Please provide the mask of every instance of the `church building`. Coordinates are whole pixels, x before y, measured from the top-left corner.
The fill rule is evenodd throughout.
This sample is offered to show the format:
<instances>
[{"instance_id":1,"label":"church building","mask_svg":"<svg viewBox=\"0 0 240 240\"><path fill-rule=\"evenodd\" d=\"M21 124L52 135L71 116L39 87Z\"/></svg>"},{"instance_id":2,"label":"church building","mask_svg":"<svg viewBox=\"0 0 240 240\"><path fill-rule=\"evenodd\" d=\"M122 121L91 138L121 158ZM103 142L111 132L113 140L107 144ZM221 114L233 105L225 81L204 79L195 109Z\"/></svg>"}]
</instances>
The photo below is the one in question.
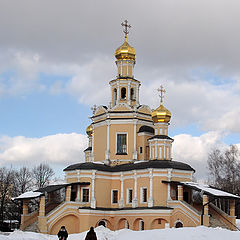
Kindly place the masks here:
<instances>
[{"instance_id":1,"label":"church building","mask_svg":"<svg viewBox=\"0 0 240 240\"><path fill-rule=\"evenodd\" d=\"M134 77L134 69L136 62L136 51L128 42L128 30L130 26L126 20L123 24L125 36L124 42L115 52L117 77L109 82L111 93L111 103L107 106L101 105L94 107L91 122L86 131L89 140L88 147L85 151L85 161L79 158L79 163L68 166L64 169L66 183L48 186L33 192L26 192L14 200L23 202L23 212L21 220L21 229L37 231L43 233L56 234L64 224L69 233L77 233L88 230L92 226L96 227L102 225L112 230L127 228L134 230L160 229L172 227L219 226L234 230L236 222L235 213L235 199L240 198L232 194L215 189L207 185L203 185L193 182L194 169L186 163L174 161L172 157L172 145L174 141L168 133L172 113L164 106L163 99L164 90L162 86L158 89L160 94L160 106L153 110L148 106L141 103L139 97L141 82ZM39 200L38 208L34 212L29 212L29 203ZM228 208L221 209L218 203L219 199L228 202Z\"/></svg>"}]
</instances>

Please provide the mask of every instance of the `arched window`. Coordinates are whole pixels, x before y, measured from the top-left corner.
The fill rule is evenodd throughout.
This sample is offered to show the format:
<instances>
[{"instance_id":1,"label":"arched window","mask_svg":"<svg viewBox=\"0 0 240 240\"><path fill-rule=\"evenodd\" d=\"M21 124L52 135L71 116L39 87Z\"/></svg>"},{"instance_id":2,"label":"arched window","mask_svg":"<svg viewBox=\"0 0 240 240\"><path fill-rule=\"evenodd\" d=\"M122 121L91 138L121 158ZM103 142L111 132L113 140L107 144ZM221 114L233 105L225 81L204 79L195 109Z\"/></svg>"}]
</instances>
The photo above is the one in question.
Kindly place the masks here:
<instances>
[{"instance_id":1,"label":"arched window","mask_svg":"<svg viewBox=\"0 0 240 240\"><path fill-rule=\"evenodd\" d=\"M116 105L117 95L117 90L118 89L114 88L113 95L113 99L114 105Z\"/></svg>"},{"instance_id":2,"label":"arched window","mask_svg":"<svg viewBox=\"0 0 240 240\"><path fill-rule=\"evenodd\" d=\"M121 99L126 99L126 88L124 87L122 88L121 89Z\"/></svg>"},{"instance_id":3,"label":"arched window","mask_svg":"<svg viewBox=\"0 0 240 240\"><path fill-rule=\"evenodd\" d=\"M130 96L131 100L135 100L134 92L134 88L131 88L130 93L131 98Z\"/></svg>"}]
</instances>

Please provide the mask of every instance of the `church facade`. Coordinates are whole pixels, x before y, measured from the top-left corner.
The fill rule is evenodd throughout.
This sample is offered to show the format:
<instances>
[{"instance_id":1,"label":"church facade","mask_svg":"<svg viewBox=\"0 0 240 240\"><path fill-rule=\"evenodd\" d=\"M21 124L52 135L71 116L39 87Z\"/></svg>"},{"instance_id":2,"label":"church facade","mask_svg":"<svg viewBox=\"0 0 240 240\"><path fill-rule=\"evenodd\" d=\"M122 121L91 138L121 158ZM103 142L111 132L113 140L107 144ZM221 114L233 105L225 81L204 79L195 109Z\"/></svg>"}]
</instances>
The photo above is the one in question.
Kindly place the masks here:
<instances>
[{"instance_id":1,"label":"church facade","mask_svg":"<svg viewBox=\"0 0 240 240\"><path fill-rule=\"evenodd\" d=\"M195 170L187 164L172 160L172 145L174 140L167 134L171 118L171 113L163 104L164 89L160 86L160 104L158 108L153 110L148 106L140 103L139 95L141 83L134 76L134 68L136 61L136 51L128 42L127 36L129 24L124 22L125 41L115 52L117 71L117 77L109 82L111 91L111 103L107 106L98 106L93 109L92 122L88 127L86 131L89 141L88 147L85 151L85 162L68 166L64 169L66 184L52 185L34 192L34 194L24 194L15 199L23 201L23 211L21 225L21 229L28 230L33 227L38 231L43 233L56 234L62 225L66 226L69 233L77 233L87 230L92 226L103 225L113 230L128 228L133 230L154 229L159 229L171 227L192 227L201 225L210 226L224 226L235 231L235 200L237 196L204 186L192 182ZM29 202L36 198L40 199L39 209L31 214L28 209ZM218 199L225 199L229 203L227 211L221 210L216 203ZM55 196L60 193L64 194L62 201L57 201Z\"/></svg>"}]
</instances>

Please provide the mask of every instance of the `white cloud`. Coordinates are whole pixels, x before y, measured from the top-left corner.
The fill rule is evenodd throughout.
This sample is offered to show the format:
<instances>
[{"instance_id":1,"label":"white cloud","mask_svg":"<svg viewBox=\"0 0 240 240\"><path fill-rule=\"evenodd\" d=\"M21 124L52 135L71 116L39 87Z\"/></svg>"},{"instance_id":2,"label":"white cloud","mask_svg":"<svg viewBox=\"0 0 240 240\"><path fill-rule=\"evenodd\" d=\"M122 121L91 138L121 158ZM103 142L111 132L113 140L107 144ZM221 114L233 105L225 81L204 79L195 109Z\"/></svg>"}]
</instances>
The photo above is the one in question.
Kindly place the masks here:
<instances>
[{"instance_id":1,"label":"white cloud","mask_svg":"<svg viewBox=\"0 0 240 240\"><path fill-rule=\"evenodd\" d=\"M11 164L19 166L24 165L30 166L36 165L41 162L46 162L50 164L59 164L67 166L68 164L80 162L84 162L84 156L83 151L87 146L87 138L85 135L74 133L69 134L59 134L47 136L40 138L29 138L21 136L12 137L6 136L2 136L0 139L0 165L2 166Z\"/></svg>"},{"instance_id":2,"label":"white cloud","mask_svg":"<svg viewBox=\"0 0 240 240\"><path fill-rule=\"evenodd\" d=\"M197 137L187 134L182 134L174 136L173 150L173 160L177 161L184 162L192 166L196 171L196 177L199 179L207 179L207 164L208 154L213 148L218 147L222 148L226 146L222 141L223 135L219 132L209 132Z\"/></svg>"}]
</instances>

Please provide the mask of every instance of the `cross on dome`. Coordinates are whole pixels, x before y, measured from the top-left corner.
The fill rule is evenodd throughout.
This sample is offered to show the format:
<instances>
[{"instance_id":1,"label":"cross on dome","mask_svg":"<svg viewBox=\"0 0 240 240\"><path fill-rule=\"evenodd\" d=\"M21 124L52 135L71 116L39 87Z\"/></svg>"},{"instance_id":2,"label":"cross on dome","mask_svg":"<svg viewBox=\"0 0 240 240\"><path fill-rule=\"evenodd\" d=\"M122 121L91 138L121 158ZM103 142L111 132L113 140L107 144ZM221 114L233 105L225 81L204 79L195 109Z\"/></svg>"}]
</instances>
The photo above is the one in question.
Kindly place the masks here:
<instances>
[{"instance_id":1,"label":"cross on dome","mask_svg":"<svg viewBox=\"0 0 240 240\"><path fill-rule=\"evenodd\" d=\"M125 21L120 24L124 27L123 33L124 31L125 35L125 39L127 39L127 34L129 33L128 28L131 28L131 25L127 23L129 22L126 20Z\"/></svg>"},{"instance_id":2,"label":"cross on dome","mask_svg":"<svg viewBox=\"0 0 240 240\"><path fill-rule=\"evenodd\" d=\"M157 89L157 91L161 93L160 94L159 96L161 100L161 104L162 106L164 95L162 94L166 93L166 91L161 84L160 88Z\"/></svg>"}]
</instances>

